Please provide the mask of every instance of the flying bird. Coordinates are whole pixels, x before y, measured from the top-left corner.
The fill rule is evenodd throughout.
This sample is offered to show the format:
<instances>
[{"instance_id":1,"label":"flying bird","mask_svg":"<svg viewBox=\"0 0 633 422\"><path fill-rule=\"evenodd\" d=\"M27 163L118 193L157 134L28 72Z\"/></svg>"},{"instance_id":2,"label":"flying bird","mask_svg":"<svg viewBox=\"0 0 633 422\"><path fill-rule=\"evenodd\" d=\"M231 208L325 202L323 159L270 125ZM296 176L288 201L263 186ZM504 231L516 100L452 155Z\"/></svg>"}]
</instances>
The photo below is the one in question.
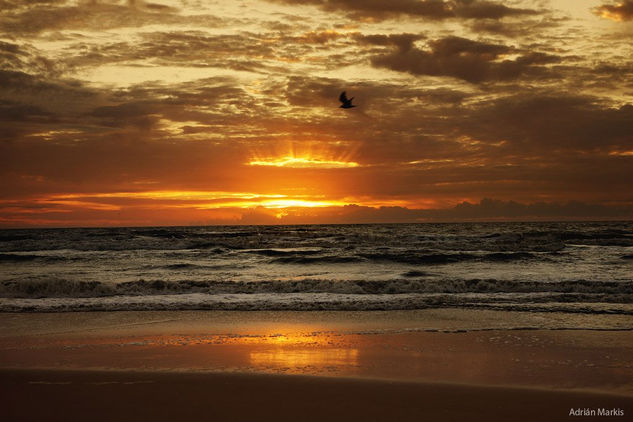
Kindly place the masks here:
<instances>
[{"instance_id":1,"label":"flying bird","mask_svg":"<svg viewBox=\"0 0 633 422\"><path fill-rule=\"evenodd\" d=\"M352 99L353 101L354 97L352 97L349 99L347 98L346 93L344 90L339 97L339 101L343 104L339 107L342 108L346 108L344 109L356 107L352 103Z\"/></svg>"}]
</instances>

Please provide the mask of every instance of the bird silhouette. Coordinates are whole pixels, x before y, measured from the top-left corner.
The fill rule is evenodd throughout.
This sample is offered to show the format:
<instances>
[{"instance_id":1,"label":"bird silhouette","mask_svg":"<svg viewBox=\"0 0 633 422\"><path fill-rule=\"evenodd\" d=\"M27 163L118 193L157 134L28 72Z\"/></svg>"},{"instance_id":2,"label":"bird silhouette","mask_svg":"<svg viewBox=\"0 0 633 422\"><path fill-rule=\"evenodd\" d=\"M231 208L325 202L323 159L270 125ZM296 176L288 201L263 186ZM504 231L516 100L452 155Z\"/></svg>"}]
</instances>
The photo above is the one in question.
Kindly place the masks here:
<instances>
[{"instance_id":1,"label":"bird silhouette","mask_svg":"<svg viewBox=\"0 0 633 422\"><path fill-rule=\"evenodd\" d=\"M354 97L352 97L349 99L347 98L346 93L344 90L339 97L339 101L343 104L339 107L342 108L346 108L344 109L356 107L352 103L352 99L353 101Z\"/></svg>"}]
</instances>

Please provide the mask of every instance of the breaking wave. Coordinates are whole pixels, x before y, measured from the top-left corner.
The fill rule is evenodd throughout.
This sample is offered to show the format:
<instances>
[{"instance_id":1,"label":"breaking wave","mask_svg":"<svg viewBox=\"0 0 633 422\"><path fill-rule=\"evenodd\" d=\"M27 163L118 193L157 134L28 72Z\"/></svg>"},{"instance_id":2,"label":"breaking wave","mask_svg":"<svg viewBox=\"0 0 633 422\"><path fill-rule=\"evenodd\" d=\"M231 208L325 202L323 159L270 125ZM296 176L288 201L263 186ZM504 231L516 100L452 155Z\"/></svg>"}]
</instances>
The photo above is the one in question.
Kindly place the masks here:
<instances>
[{"instance_id":1,"label":"breaking wave","mask_svg":"<svg viewBox=\"0 0 633 422\"><path fill-rule=\"evenodd\" d=\"M215 294L295 293L382 294L439 293L451 294L458 293L555 293L566 295L568 301L579 299L575 295L602 295L601 300L618 302L626 299L633 303L633 281L621 282L601 282L580 280L576 281L546 282L500 280L489 279L449 280L438 281L414 279L402 279L387 281L367 281L359 280L351 281L310 279L297 281L260 281L252 282L183 280L179 281L143 280L116 283L104 283L96 281L74 281L56 278L35 278L16 281L5 281L0 284L0 297L9 298L76 297L96 297L126 295L155 295L196 293Z\"/></svg>"}]
</instances>

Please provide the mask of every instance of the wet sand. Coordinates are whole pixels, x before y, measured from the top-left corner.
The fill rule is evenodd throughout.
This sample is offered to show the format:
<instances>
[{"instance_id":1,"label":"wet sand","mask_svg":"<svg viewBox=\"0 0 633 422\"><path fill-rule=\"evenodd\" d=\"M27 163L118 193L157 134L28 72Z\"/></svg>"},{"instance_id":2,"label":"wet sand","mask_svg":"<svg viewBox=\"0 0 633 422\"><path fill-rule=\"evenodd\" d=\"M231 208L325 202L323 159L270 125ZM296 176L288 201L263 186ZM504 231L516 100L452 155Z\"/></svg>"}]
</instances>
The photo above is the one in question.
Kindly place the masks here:
<instances>
[{"instance_id":1,"label":"wet sand","mask_svg":"<svg viewBox=\"0 0 633 422\"><path fill-rule=\"evenodd\" d=\"M633 322L628 316L519 313L443 309L435 310L384 312L133 312L34 314L0 314L0 379L3 420L130 420L134 419L175 420L191 417L213 420L539 420L570 420L569 409L620 409L626 417L612 416L612 420L625 420L633 414Z\"/></svg>"},{"instance_id":2,"label":"wet sand","mask_svg":"<svg viewBox=\"0 0 633 422\"><path fill-rule=\"evenodd\" d=\"M3 403L0 412L1 420L42 421L137 421L141 420L158 421L193 420L234 421L260 420L281 421L421 421L558 421L574 419L568 415L571 408L606 409L620 409L628 415L633 408L633 397L503 387L397 382L390 381L296 376L237 374L162 373L24 370L20 371L0 371L0 391Z\"/></svg>"}]
</instances>

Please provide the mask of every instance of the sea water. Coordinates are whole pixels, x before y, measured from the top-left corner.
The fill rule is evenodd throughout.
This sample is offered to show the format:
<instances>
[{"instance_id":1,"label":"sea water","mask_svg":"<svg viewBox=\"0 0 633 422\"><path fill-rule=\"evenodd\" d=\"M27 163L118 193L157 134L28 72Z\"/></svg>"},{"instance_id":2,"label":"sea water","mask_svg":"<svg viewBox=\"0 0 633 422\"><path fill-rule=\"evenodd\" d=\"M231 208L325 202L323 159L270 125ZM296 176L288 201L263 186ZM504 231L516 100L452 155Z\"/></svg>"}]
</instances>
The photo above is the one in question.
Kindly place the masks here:
<instances>
[{"instance_id":1,"label":"sea water","mask_svg":"<svg viewBox=\"0 0 633 422\"><path fill-rule=\"evenodd\" d=\"M91 228L0 230L0 311L22 312L212 309L236 310L365 310L418 309L446 307L538 311L633 314L633 222L558 222L554 223L447 223L344 225Z\"/></svg>"}]
</instances>

